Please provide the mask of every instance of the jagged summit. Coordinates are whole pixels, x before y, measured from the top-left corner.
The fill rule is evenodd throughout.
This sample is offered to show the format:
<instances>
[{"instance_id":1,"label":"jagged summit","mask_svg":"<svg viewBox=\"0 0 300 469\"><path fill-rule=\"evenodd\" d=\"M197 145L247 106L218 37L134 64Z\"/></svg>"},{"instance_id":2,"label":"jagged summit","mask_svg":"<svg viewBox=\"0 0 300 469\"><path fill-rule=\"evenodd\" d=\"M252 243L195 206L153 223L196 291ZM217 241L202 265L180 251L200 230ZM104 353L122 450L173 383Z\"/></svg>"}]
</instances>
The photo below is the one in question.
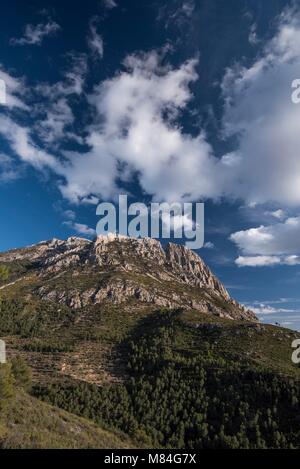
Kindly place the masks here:
<instances>
[{"instance_id":1,"label":"jagged summit","mask_svg":"<svg viewBox=\"0 0 300 469\"><path fill-rule=\"evenodd\" d=\"M13 279L14 283L26 281L27 289L42 299L64 304L75 309L81 309L92 305L120 304L124 306L149 305L171 308L182 307L233 319L257 320L254 314L232 299L226 289L197 254L181 245L169 243L164 246L157 240L149 238L137 239L113 234L101 236L93 241L84 238L72 237L65 240L54 239L23 248L0 254L0 262L13 265L26 262L26 270L22 275Z\"/></svg>"}]
</instances>

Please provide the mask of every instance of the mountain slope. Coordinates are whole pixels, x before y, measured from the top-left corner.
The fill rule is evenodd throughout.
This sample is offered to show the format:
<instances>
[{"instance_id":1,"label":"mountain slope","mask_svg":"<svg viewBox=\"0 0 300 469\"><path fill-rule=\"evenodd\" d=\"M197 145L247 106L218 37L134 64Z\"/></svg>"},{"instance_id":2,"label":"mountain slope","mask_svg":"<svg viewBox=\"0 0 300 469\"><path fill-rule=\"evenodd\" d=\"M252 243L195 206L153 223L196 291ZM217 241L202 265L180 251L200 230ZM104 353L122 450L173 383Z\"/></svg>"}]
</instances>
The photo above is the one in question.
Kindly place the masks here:
<instances>
[{"instance_id":1,"label":"mountain slope","mask_svg":"<svg viewBox=\"0 0 300 469\"><path fill-rule=\"evenodd\" d=\"M104 430L99 426L92 422L74 415L42 402L21 390L18 390L15 397L10 399L4 410L0 412L0 448L31 448L35 449L40 448L83 448L137 448L137 445L120 432L115 432Z\"/></svg>"},{"instance_id":2,"label":"mountain slope","mask_svg":"<svg viewBox=\"0 0 300 469\"><path fill-rule=\"evenodd\" d=\"M197 312L174 310L155 313L140 321L119 347L128 377L123 383L100 387L81 382L35 387L35 394L48 402L72 412L87 416L100 423L104 420L107 425L116 427L147 445L156 447L189 449L246 448L299 448L300 434L299 404L300 400L300 369L291 362L291 342L296 334L286 329L218 318Z\"/></svg>"},{"instance_id":3,"label":"mountain slope","mask_svg":"<svg viewBox=\"0 0 300 469\"><path fill-rule=\"evenodd\" d=\"M122 363L115 351L115 345L125 338L138 321L160 308L182 308L231 319L256 321L255 315L230 298L228 292L197 255L183 246L168 244L164 250L159 242L151 239L138 240L124 237L109 236L99 238L94 242L79 238L70 238L66 241L54 240L0 254L0 265L9 268L9 278L0 285L2 302L0 306L0 335L6 339L9 355L21 354L34 370L34 378L39 382L51 380L80 379L97 384L120 380L124 374Z\"/></svg>"},{"instance_id":4,"label":"mountain slope","mask_svg":"<svg viewBox=\"0 0 300 469\"><path fill-rule=\"evenodd\" d=\"M147 447L185 448L274 448L299 447L300 427L299 411L300 393L300 368L291 361L292 342L298 335L295 331L258 323L256 316L231 299L226 290L197 255L181 246L170 244L163 249L158 241L114 237L98 238L95 242L72 237L66 241L54 240L0 254L0 267L10 274L0 286L0 336L6 340L9 359L21 354L33 371L35 397L71 413L90 418L100 427L104 421L108 428L116 428ZM63 432L73 425L69 418ZM24 447L30 438L25 431ZM54 434L47 442L57 441ZM28 415L22 423L31 422Z\"/></svg>"}]
</instances>

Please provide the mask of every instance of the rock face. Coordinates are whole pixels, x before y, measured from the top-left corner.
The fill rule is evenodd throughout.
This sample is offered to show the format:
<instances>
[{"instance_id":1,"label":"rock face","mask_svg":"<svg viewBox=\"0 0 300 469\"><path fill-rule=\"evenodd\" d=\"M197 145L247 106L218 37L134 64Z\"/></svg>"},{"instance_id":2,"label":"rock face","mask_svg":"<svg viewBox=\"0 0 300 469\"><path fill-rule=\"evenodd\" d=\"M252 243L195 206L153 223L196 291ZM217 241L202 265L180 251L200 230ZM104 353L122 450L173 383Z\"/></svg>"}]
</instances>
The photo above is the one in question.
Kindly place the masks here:
<instances>
[{"instance_id":1,"label":"rock face","mask_svg":"<svg viewBox=\"0 0 300 469\"><path fill-rule=\"evenodd\" d=\"M72 308L79 309L89 305L95 305L107 303L120 304L156 305L169 308L180 307L197 310L233 319L257 320L255 315L232 299L222 283L216 278L198 255L181 245L170 243L163 247L159 241L150 238L136 239L113 235L99 237L94 241L73 237L65 241L54 239L21 249L16 249L0 255L0 263L29 262L31 271L38 277L38 283L33 292L43 299L63 303Z\"/></svg>"}]
</instances>

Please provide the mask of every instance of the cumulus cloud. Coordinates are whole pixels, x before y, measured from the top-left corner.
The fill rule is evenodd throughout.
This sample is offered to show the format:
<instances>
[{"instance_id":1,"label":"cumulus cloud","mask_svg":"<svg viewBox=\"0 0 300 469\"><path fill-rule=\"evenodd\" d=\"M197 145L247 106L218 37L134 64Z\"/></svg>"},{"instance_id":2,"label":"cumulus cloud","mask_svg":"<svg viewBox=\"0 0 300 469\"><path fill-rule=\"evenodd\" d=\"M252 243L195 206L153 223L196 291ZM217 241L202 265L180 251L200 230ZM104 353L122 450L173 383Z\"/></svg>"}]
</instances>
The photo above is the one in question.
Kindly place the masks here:
<instances>
[{"instance_id":1,"label":"cumulus cloud","mask_svg":"<svg viewBox=\"0 0 300 469\"><path fill-rule=\"evenodd\" d=\"M34 45L41 46L42 42L45 37L54 35L60 30L60 26L53 20L49 19L46 23L40 23L36 25L30 24L26 25L23 37L19 38L14 38L10 41L12 45L19 46L30 45Z\"/></svg>"},{"instance_id":2,"label":"cumulus cloud","mask_svg":"<svg viewBox=\"0 0 300 469\"><path fill-rule=\"evenodd\" d=\"M231 155L233 181L240 181L233 185L232 193L253 204L278 202L291 209L295 216L289 218L286 210L280 209L265 213L279 222L268 225L263 225L232 234L230 238L242 253L235 261L238 266L300 265L300 244L299 240L300 218L297 214L300 201L300 159L299 155L300 141L300 108L291 102L291 84L298 75L300 68L300 20L299 11L295 9L286 9L279 19L277 33L265 46L263 52L253 65L248 68L238 66L227 70L223 83L223 90L225 101L224 129L227 136L234 135L238 138L238 150Z\"/></svg>"},{"instance_id":3,"label":"cumulus cloud","mask_svg":"<svg viewBox=\"0 0 300 469\"><path fill-rule=\"evenodd\" d=\"M194 135L186 133L181 126L181 118L193 98L191 86L198 79L196 59L190 59L177 66L167 65L164 53L160 51L132 54L125 59L122 70L98 84L88 98L91 119L83 127L84 137L73 132L74 116L70 97L84 97L85 81L87 66L86 57L82 56L77 65L67 72L63 81L56 84L40 84L38 89L43 100L33 106L34 123L31 128L15 123L11 116L1 116L0 129L14 151L22 160L39 167L50 166L59 177L59 186L64 196L73 202L97 201L99 197L110 198L120 191L120 187L132 177L136 177L143 191L158 201L217 199L223 196L236 199L240 198L250 204L279 202L281 207L296 206L300 204L300 159L298 153L300 146L300 107L292 103L290 85L300 71L300 16L287 10L279 19L277 33L263 48L257 60L249 67L235 66L227 70L222 86L225 103L223 122L224 138L235 136L237 140L237 149L219 159L215 157L203 129ZM233 234L232 239L241 251L239 264L255 263L255 257L260 264L297 263L299 250L295 236L296 229L291 218L287 219L283 211L278 210L269 215L283 223L259 227ZM20 97L21 83L12 80L9 85L10 108L26 106ZM102 56L101 39L96 30L90 29L90 47ZM70 138L86 145L79 150L65 152L61 143ZM188 1L179 3L187 14L192 11L194 3ZM36 146L33 132L44 145L43 151ZM51 155L59 149L60 159Z\"/></svg>"},{"instance_id":4,"label":"cumulus cloud","mask_svg":"<svg viewBox=\"0 0 300 469\"><path fill-rule=\"evenodd\" d=\"M233 233L230 237L231 240L236 243L239 248L244 254L279 255L292 255L296 253L300 253L300 239L299 235L300 229L300 217L291 217L284 222L275 224L268 226L263 226Z\"/></svg>"},{"instance_id":5,"label":"cumulus cloud","mask_svg":"<svg viewBox=\"0 0 300 469\"><path fill-rule=\"evenodd\" d=\"M223 119L225 136L235 136L238 140L238 148L230 157L232 184L226 188L227 195L231 194L253 203L263 203L273 201L289 205L300 205L300 160L299 156L300 140L300 107L291 102L291 82L299 76L300 64L300 20L299 11L286 10L279 20L277 33L265 46L260 56L250 67L236 66L228 69L222 85L225 102L225 110Z\"/></svg>"},{"instance_id":6,"label":"cumulus cloud","mask_svg":"<svg viewBox=\"0 0 300 469\"><path fill-rule=\"evenodd\" d=\"M241 231L232 234L230 238L244 255L240 256L236 259L236 264L240 266L262 266L279 264L288 265L296 265L300 264L300 239L299 235L300 227L300 217L291 217L282 222L267 226L263 225L259 227Z\"/></svg>"},{"instance_id":7,"label":"cumulus cloud","mask_svg":"<svg viewBox=\"0 0 300 469\"><path fill-rule=\"evenodd\" d=\"M220 193L220 184L216 183L218 161L214 156L203 132L194 137L184 133L178 123L178 118L192 97L189 85L197 79L196 60L189 60L176 69L162 64L162 58L159 52L153 51L146 54L136 54L128 56L124 62L124 71L101 83L90 97L90 102L94 105L95 115L94 123L89 130L87 142L91 150L86 154L73 153L68 155L69 161L65 168L66 183L62 188L64 195L74 201L92 195L110 196L116 192L115 182L117 177L127 181L131 175L138 174L140 184L145 192L160 200L170 201L182 199L196 199L200 197L217 197Z\"/></svg>"}]
</instances>

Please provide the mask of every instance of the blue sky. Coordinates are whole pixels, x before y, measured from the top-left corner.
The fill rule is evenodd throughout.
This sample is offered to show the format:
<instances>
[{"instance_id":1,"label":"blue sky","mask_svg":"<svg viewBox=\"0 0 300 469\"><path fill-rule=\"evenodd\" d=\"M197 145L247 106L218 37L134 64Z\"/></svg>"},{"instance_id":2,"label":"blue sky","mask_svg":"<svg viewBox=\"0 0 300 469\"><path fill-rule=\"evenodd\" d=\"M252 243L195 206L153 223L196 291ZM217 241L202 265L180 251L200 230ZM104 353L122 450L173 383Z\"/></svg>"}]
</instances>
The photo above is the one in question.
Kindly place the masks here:
<instances>
[{"instance_id":1,"label":"blue sky","mask_svg":"<svg viewBox=\"0 0 300 469\"><path fill-rule=\"evenodd\" d=\"M262 320L300 329L300 157L300 108L291 101L291 82L300 77L300 3L283 0L227 0L171 0L165 1L112 0L86 1L81 4L68 1L24 1L10 0L0 18L0 78L6 82L7 105L0 105L0 249L5 250L55 237L64 238L72 235L93 236L97 221L96 202L114 200L119 193L129 192L133 201L205 201L205 238L208 244L199 253L237 299L255 309Z\"/></svg>"}]
</instances>

